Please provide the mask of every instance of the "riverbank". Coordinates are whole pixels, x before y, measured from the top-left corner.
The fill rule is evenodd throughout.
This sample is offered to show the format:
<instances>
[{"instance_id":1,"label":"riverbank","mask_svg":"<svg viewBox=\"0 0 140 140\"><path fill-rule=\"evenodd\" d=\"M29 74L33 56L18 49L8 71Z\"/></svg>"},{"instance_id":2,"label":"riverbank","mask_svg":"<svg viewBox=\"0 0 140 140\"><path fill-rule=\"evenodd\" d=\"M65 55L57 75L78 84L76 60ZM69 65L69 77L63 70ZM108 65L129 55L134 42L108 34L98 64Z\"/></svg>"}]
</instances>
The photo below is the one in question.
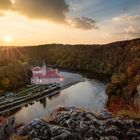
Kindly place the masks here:
<instances>
[{"instance_id":1,"label":"riverbank","mask_svg":"<svg viewBox=\"0 0 140 140\"><path fill-rule=\"evenodd\" d=\"M76 73L83 76L84 77L91 79L95 79L100 81L104 83L109 83L111 79L112 75L113 74L107 74L99 72L94 71L90 71L86 70L77 69L63 68L58 66L58 69L59 67L60 71L65 72Z\"/></svg>"},{"instance_id":2,"label":"riverbank","mask_svg":"<svg viewBox=\"0 0 140 140\"><path fill-rule=\"evenodd\" d=\"M64 72L60 72L60 73L64 78L64 83L61 85L61 89L54 91L53 92L48 90L49 89L44 90L44 91L43 95L42 92L43 90L40 90L40 86L37 86L35 85L25 89L25 93L24 90L20 91L12 96L10 97L6 97L8 98L2 97L4 98L0 100L0 114L3 114L10 111L20 107L22 107L38 99L38 100L44 98L44 97L48 97L52 96L56 94L62 90L63 90L77 83L85 81L85 78L80 75L80 74ZM46 87L44 88L47 88L47 84ZM43 85L42 85L43 87L45 86ZM51 84L50 87L51 89Z\"/></svg>"},{"instance_id":3,"label":"riverbank","mask_svg":"<svg viewBox=\"0 0 140 140\"><path fill-rule=\"evenodd\" d=\"M24 140L30 139L45 140L45 139L50 140L95 140L93 139L100 140L139 140L140 138L140 120L133 120L128 118L118 117L113 116L111 113L105 110L99 111L101 112L94 113L81 109L80 109L73 107L63 108L61 107L54 111L49 119L37 119L30 122L19 128L15 134L14 135L14 140L17 139L23 140L21 139L24 138Z\"/></svg>"},{"instance_id":4,"label":"riverbank","mask_svg":"<svg viewBox=\"0 0 140 140\"><path fill-rule=\"evenodd\" d=\"M13 96L4 98L4 102L0 101L0 115L4 114L2 113L10 112L10 111L15 109L26 105L33 102L34 101L41 98L46 96L50 96L59 92L61 87L59 86L61 85L53 84L51 85L43 85L35 86L35 88L32 88L28 90L19 92L14 95Z\"/></svg>"}]
</instances>

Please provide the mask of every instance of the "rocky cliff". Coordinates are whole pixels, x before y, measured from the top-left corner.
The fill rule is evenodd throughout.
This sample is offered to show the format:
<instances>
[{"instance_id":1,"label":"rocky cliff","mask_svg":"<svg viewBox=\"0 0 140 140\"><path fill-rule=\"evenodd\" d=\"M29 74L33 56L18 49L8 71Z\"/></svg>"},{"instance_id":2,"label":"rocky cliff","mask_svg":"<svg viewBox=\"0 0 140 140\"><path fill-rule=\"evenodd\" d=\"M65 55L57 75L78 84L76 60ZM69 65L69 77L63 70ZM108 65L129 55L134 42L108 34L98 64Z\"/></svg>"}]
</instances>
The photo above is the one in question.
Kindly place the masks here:
<instances>
[{"instance_id":1,"label":"rocky cliff","mask_svg":"<svg viewBox=\"0 0 140 140\"><path fill-rule=\"evenodd\" d=\"M139 140L140 138L140 120L133 120L128 118L114 117L112 114L105 110L97 113L93 113L82 109L78 109L74 107L70 107L68 108L60 108L51 114L51 118L47 121L39 119L35 120L32 121L26 124L22 127L18 129L16 136L17 139L21 139L23 138L37 140Z\"/></svg>"}]
</instances>

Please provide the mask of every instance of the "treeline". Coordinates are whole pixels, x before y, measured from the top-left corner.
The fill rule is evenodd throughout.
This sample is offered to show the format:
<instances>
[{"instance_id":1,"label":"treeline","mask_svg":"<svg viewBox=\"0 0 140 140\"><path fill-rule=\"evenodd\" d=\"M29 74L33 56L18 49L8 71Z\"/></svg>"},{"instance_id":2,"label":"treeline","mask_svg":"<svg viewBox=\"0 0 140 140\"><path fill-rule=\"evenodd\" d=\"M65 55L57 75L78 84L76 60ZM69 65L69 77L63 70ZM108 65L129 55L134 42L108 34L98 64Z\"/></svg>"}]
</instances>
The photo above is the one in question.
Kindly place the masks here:
<instances>
[{"instance_id":1,"label":"treeline","mask_svg":"<svg viewBox=\"0 0 140 140\"><path fill-rule=\"evenodd\" d=\"M30 79L32 74L27 64L28 63L24 63L18 60L11 60L13 61L8 61L10 62L6 65L0 67L0 96L4 95L5 92L13 92L19 89L24 87L25 86L30 83Z\"/></svg>"},{"instance_id":2,"label":"treeline","mask_svg":"<svg viewBox=\"0 0 140 140\"><path fill-rule=\"evenodd\" d=\"M126 68L130 65L132 61L135 61L135 59L139 59L139 49L140 41L138 38L137 40L127 41L117 42L105 45L65 45L59 44L43 45L34 47L22 48L19 49L22 54L23 54L25 58L28 58L28 62L31 64L42 64L43 59L45 59L47 64L54 65L64 68L72 69L76 70L89 71L97 72L107 74L113 75L115 73L120 73L126 71Z\"/></svg>"},{"instance_id":3,"label":"treeline","mask_svg":"<svg viewBox=\"0 0 140 140\"><path fill-rule=\"evenodd\" d=\"M107 94L109 95L108 106L111 110L115 105L112 103L120 104L120 101L127 102L127 104L132 103L134 98L137 93L136 87L140 82L140 39L116 42L104 45L75 45L51 44L47 45L33 46L17 48L13 48L9 51L14 58L19 60L22 62L28 62L29 65L41 65L43 60L45 60L47 64L57 66L57 67L69 69L81 71L85 71L93 73L101 73L111 77L111 81L107 89ZM0 55L0 66L7 64L7 60L2 52Z\"/></svg>"},{"instance_id":4,"label":"treeline","mask_svg":"<svg viewBox=\"0 0 140 140\"><path fill-rule=\"evenodd\" d=\"M136 57L139 58L139 49L140 39L135 40L118 42L112 43L105 45L70 45L54 44L35 46L16 48L10 49L9 54L13 57L9 59L9 61L14 58L19 60L22 62L27 62L31 65L41 65L43 60L45 59L47 64L51 65L55 65L62 68L66 68L75 70L88 71L102 73L112 75L115 73L120 73L126 71L126 69ZM6 65L7 63L6 53L4 52L0 54L0 65Z\"/></svg>"}]
</instances>

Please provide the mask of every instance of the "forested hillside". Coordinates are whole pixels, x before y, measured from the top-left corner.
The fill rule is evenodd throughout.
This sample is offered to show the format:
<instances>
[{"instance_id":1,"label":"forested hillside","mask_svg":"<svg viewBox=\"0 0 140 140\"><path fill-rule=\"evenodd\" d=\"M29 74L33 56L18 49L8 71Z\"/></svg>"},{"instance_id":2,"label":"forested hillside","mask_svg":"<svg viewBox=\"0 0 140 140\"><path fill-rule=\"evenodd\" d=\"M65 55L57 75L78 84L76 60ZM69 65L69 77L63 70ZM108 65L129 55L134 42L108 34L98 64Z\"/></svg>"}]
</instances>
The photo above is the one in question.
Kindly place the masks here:
<instances>
[{"instance_id":1,"label":"forested hillside","mask_svg":"<svg viewBox=\"0 0 140 140\"><path fill-rule=\"evenodd\" d=\"M134 105L134 99L137 93L137 85L140 84L140 39L133 39L135 40L116 42L104 45L70 45L54 44L35 46L24 47L18 48L11 48L8 54L11 57L7 60L11 61L14 59L18 59L23 63L28 63L31 65L42 64L42 61L45 60L47 64L54 65L61 68L65 68L75 70L86 71L91 72L102 73L108 76L112 77L107 89L107 94L109 95L109 99L107 104L109 109L113 111L117 111L127 105L124 104L130 105ZM0 53L0 62L1 66L6 65L7 62L6 52ZM116 110L113 106L117 106Z\"/></svg>"},{"instance_id":2,"label":"forested hillside","mask_svg":"<svg viewBox=\"0 0 140 140\"><path fill-rule=\"evenodd\" d=\"M116 73L125 72L127 67L131 65L132 64L136 65L139 60L140 56L140 38L135 40L118 42L112 43L105 45L66 45L58 44L44 45L32 47L21 48L20 51L26 59L27 57L30 64L36 64L42 63L43 59L45 59L47 64L51 64L53 65L55 64L60 67L65 68L79 70L86 71L90 71L113 75L112 74Z\"/></svg>"},{"instance_id":3,"label":"forested hillside","mask_svg":"<svg viewBox=\"0 0 140 140\"><path fill-rule=\"evenodd\" d=\"M28 84L30 84L30 79L32 75L32 73L29 68L28 64L24 62L22 62L19 60L12 59L14 60L10 61L5 65L1 65L0 68L0 96L4 95L4 93L9 92L14 92L20 89L21 88L25 87Z\"/></svg>"}]
</instances>

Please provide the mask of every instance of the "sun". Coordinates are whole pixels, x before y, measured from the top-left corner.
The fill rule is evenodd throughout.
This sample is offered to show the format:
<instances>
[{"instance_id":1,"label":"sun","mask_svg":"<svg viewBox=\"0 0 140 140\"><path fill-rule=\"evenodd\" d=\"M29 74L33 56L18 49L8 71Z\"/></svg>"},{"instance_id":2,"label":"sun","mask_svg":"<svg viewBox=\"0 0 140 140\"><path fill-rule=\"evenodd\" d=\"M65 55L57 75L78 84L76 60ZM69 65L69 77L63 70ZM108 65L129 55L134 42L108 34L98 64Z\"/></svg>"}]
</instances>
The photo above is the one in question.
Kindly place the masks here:
<instances>
[{"instance_id":1,"label":"sun","mask_svg":"<svg viewBox=\"0 0 140 140\"><path fill-rule=\"evenodd\" d=\"M12 37L8 35L6 35L3 40L5 40L3 41L8 43L12 41Z\"/></svg>"},{"instance_id":2,"label":"sun","mask_svg":"<svg viewBox=\"0 0 140 140\"><path fill-rule=\"evenodd\" d=\"M10 0L12 4L15 4L16 0Z\"/></svg>"}]
</instances>

